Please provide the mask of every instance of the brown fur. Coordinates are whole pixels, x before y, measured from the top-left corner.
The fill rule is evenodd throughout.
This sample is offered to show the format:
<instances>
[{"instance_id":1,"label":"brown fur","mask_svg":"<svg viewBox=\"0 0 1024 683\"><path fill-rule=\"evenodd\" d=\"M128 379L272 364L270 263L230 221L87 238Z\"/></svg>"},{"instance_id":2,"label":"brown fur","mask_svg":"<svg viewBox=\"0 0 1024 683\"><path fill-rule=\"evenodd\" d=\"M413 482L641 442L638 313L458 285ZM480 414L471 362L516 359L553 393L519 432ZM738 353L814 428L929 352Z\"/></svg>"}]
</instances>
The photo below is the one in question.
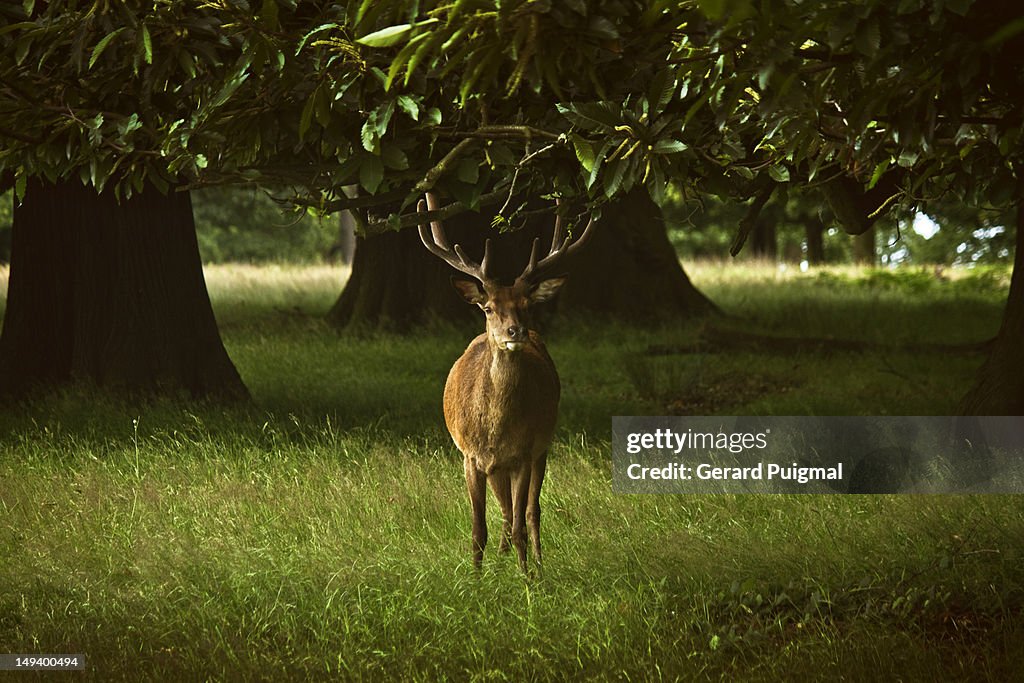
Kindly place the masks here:
<instances>
[{"instance_id":1,"label":"brown fur","mask_svg":"<svg viewBox=\"0 0 1024 683\"><path fill-rule=\"evenodd\" d=\"M450 371L444 393L444 413L447 426L457 446L464 455L464 467L473 513L473 548L475 565L480 566L487 539L485 519L486 491L484 484L489 483L502 509L503 527L500 550L508 550L510 542L516 548L520 565L526 571L526 528L528 524L534 558L539 567L541 561L539 496L545 470L547 450L554 433L561 386L555 367L538 334L532 330L520 337L523 347L513 352L503 348L509 337L508 330L514 326L525 331L532 292L523 285L500 287L487 283L479 293L467 292L457 283L466 298L488 312L488 331L474 339Z\"/></svg>"},{"instance_id":2,"label":"brown fur","mask_svg":"<svg viewBox=\"0 0 1024 683\"><path fill-rule=\"evenodd\" d=\"M561 213L556 212L549 252L541 258L539 237L534 239L527 267L511 286L501 286L488 272L491 240L485 242L483 259L477 264L457 244L450 247L441 222L428 219L426 213L438 210L437 198L429 191L417 205L420 220L419 237L427 250L473 280L453 279L453 284L467 302L478 305L486 314L488 331L474 339L450 371L444 393L444 411L447 427L464 457L464 470L473 513L473 563L479 568L487 540L485 515L486 486L489 482L503 513L503 531L499 550L515 546L521 568L526 571L526 527L528 523L535 562L541 563L540 524L540 492L546 468L547 451L554 433L560 390L556 369L537 333L529 329L529 306L552 298L565 281L565 276L549 277L563 259L578 251L591 235L593 216L575 239L568 235Z\"/></svg>"}]
</instances>

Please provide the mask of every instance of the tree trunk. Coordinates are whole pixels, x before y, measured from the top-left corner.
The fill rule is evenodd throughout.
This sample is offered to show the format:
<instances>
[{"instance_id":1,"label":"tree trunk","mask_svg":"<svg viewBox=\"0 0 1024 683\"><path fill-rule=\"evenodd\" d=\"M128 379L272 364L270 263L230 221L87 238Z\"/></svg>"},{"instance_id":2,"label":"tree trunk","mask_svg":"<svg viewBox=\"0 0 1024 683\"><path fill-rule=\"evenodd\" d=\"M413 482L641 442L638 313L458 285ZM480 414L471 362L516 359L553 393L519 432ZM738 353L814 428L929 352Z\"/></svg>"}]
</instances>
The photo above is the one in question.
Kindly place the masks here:
<instances>
[{"instance_id":1,"label":"tree trunk","mask_svg":"<svg viewBox=\"0 0 1024 683\"><path fill-rule=\"evenodd\" d=\"M460 324L474 320L474 310L457 293L449 282L455 271L425 249L415 229L357 238L350 276L339 298L328 314L328 320L338 327L361 327L400 330L433 321L442 321ZM488 227L479 215L467 212L445 222L446 233L452 243L461 244L471 258L480 259L482 255L484 230Z\"/></svg>"},{"instance_id":2,"label":"tree trunk","mask_svg":"<svg viewBox=\"0 0 1024 683\"><path fill-rule=\"evenodd\" d=\"M572 275L560 295L559 310L573 314L598 315L633 321L661 322L671 317L700 315L715 310L715 306L690 283L666 234L659 209L641 189L606 209L588 244L567 270ZM358 239L351 277L328 318L338 326L364 326L402 329L434 319L456 322L476 321L480 315L455 293L449 281L455 271L425 250L415 229ZM552 219L548 214L523 230L498 234L483 215L466 212L444 223L449 242L460 244L474 260L482 257L484 238L492 238L492 255L498 276L511 281L527 263L533 238L540 235L542 249L550 244Z\"/></svg>"},{"instance_id":3,"label":"tree trunk","mask_svg":"<svg viewBox=\"0 0 1024 683\"><path fill-rule=\"evenodd\" d=\"M777 258L778 250L776 229L776 225L775 221L763 215L758 221L751 237L751 245L752 255L758 259L774 262Z\"/></svg>"},{"instance_id":4,"label":"tree trunk","mask_svg":"<svg viewBox=\"0 0 1024 683\"><path fill-rule=\"evenodd\" d=\"M807 219L805 223L805 233L807 248L807 260L810 265L819 265L825 262L823 237L824 231L824 225L821 220L816 217Z\"/></svg>"},{"instance_id":5,"label":"tree trunk","mask_svg":"<svg viewBox=\"0 0 1024 683\"><path fill-rule=\"evenodd\" d=\"M172 192L165 196L149 185L131 198L118 203L110 189L100 194L74 180L51 184L34 179L29 181L23 203L14 210L11 265L7 306L0 339L0 393L18 397L35 388L60 385L82 380L102 386L151 393L175 393L184 390L196 397L242 398L248 394L220 339L203 276L189 194Z\"/></svg>"},{"instance_id":6,"label":"tree trunk","mask_svg":"<svg viewBox=\"0 0 1024 683\"><path fill-rule=\"evenodd\" d=\"M1016 214L1016 244L1013 270L1008 298L1001 327L989 356L979 372L975 386L962 398L958 412L963 415L1024 415L1024 366L1021 362L1021 351L1024 347L1024 248L1022 242L1024 231L1024 177L1018 180L1018 202Z\"/></svg>"},{"instance_id":7,"label":"tree trunk","mask_svg":"<svg viewBox=\"0 0 1024 683\"><path fill-rule=\"evenodd\" d=\"M876 265L877 261L876 248L875 242L876 236L876 230L874 224L864 232L853 237L853 258L855 263L863 265L872 266Z\"/></svg>"},{"instance_id":8,"label":"tree trunk","mask_svg":"<svg viewBox=\"0 0 1024 683\"><path fill-rule=\"evenodd\" d=\"M605 207L601 221L594 228L595 232L570 269L571 276L560 294L559 310L574 315L601 316L638 323L656 323L673 319L700 316L717 311L717 307L693 286L680 264L679 258L668 237L659 207L649 197L643 188L631 192L621 200Z\"/></svg>"}]
</instances>

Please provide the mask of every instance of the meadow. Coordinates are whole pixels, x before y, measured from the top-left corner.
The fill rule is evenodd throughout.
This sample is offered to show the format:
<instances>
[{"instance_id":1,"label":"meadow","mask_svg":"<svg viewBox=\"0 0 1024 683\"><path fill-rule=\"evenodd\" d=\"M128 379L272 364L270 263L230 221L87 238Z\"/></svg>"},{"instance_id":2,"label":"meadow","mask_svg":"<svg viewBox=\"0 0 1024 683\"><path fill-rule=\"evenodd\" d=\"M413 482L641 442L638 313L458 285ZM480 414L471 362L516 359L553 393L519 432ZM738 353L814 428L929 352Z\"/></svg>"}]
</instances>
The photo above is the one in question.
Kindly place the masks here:
<instances>
[{"instance_id":1,"label":"meadow","mask_svg":"<svg viewBox=\"0 0 1024 683\"><path fill-rule=\"evenodd\" d=\"M610 417L631 414L950 415L984 357L977 346L997 331L1009 280L1006 269L928 270L786 269L698 262L687 272L727 315L706 321L670 321L655 330L563 317L545 335L563 382L562 410L542 498L545 557L544 578L527 579L493 541L479 573L470 565L469 516L460 457L443 428L440 395L448 368L477 330L437 326L405 336L371 332L339 333L321 319L345 280L343 269L324 266L210 266L206 275L226 346L253 395L252 405L226 406L167 399L134 403L83 387L5 407L0 415L0 652L85 653L88 680L858 680L1012 680L1024 670L1024 502L1017 496L628 496L611 493ZM490 498L489 523L495 540L499 517Z\"/></svg>"}]
</instances>

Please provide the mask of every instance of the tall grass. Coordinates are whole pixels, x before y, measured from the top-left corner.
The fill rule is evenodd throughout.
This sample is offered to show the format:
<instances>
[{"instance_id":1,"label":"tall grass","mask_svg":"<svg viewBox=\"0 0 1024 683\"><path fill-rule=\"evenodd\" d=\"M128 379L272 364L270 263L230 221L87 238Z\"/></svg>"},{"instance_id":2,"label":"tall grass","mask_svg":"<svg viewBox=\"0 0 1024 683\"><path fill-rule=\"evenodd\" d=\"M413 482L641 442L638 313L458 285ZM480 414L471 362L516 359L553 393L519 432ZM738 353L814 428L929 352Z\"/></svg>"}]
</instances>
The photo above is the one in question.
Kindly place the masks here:
<instances>
[{"instance_id":1,"label":"tall grass","mask_svg":"<svg viewBox=\"0 0 1024 683\"><path fill-rule=\"evenodd\" d=\"M948 413L981 360L979 354L908 350L900 344L983 340L998 324L1005 284L955 277L933 283L875 282L860 272L779 276L773 271L728 274L711 266L694 269L695 279L733 317L713 324L750 333L855 337L877 344L860 351L686 350L700 332L682 323L649 330L561 322L547 336L566 389L542 500L546 565L543 579L524 579L512 558L489 547L480 573L468 561L469 526L461 463L440 419L440 391L448 368L468 340L463 331L439 329L411 336L340 335L321 321L345 273L331 268L209 268L208 280L227 346L255 397L254 406L230 408L165 401L137 404L78 388L0 413L0 652L82 652L90 680L303 680L701 680L705 679L1010 680L1024 669L1023 505L1015 496L625 496L611 493L608 439L611 415L677 412ZM876 330L864 330L865 305L874 307ZM648 355L650 347L679 348L668 355ZM499 527L492 499L489 527Z\"/></svg>"}]
</instances>

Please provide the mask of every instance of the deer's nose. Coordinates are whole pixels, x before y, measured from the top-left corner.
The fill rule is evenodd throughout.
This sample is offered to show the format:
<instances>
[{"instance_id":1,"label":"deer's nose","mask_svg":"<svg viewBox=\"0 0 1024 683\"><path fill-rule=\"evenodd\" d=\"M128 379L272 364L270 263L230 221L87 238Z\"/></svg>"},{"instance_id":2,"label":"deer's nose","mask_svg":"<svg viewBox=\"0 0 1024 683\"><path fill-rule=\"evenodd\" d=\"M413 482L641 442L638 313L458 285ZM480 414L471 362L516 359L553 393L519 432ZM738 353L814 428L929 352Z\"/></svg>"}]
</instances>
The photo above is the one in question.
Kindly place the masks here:
<instances>
[{"instance_id":1,"label":"deer's nose","mask_svg":"<svg viewBox=\"0 0 1024 683\"><path fill-rule=\"evenodd\" d=\"M510 326L507 331L510 339L517 340L525 338L527 334L527 330L524 326L518 325L520 326Z\"/></svg>"}]
</instances>

